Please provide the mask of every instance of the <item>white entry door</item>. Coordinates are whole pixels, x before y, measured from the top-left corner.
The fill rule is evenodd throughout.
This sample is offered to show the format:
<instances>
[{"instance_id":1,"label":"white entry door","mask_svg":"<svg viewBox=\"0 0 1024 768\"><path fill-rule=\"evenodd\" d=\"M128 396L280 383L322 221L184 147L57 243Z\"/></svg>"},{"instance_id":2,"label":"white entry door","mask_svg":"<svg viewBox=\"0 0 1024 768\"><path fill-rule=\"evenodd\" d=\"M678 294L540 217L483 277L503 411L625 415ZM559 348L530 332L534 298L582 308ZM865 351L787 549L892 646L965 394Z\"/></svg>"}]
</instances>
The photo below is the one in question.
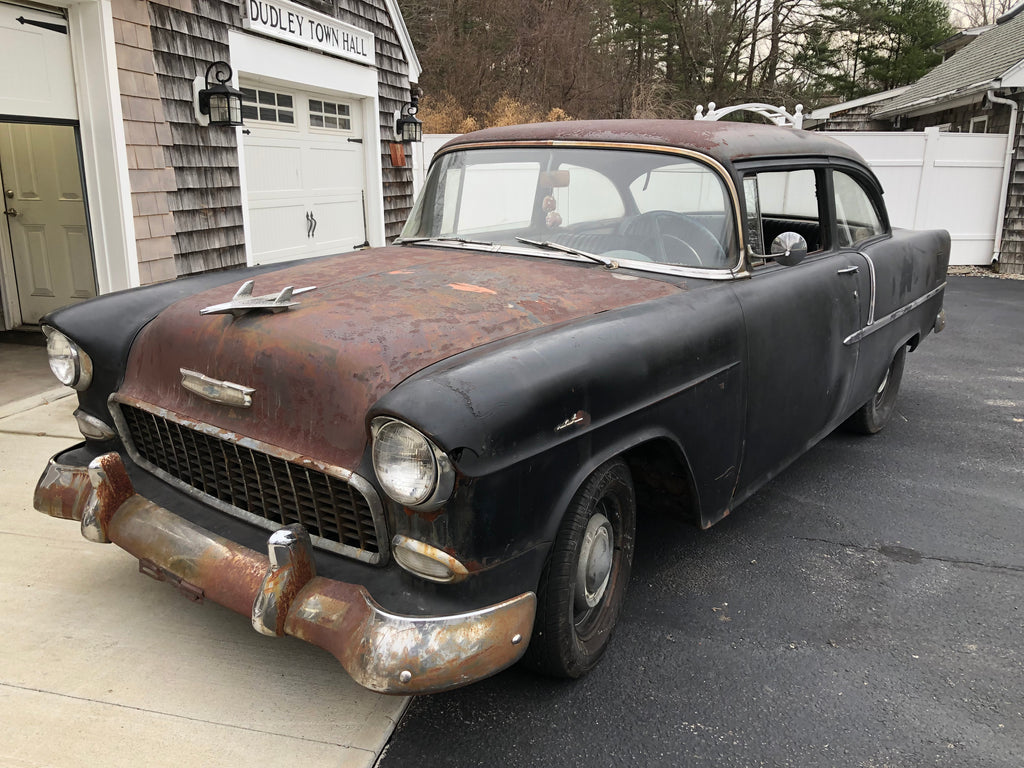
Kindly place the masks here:
<instances>
[{"instance_id":1,"label":"white entry door","mask_svg":"<svg viewBox=\"0 0 1024 768\"><path fill-rule=\"evenodd\" d=\"M366 242L364 207L365 178L359 101L261 83L243 82L243 141L252 261L256 264L278 262L303 257L348 252Z\"/></svg>"},{"instance_id":2,"label":"white entry door","mask_svg":"<svg viewBox=\"0 0 1024 768\"><path fill-rule=\"evenodd\" d=\"M37 324L43 315L61 307L96 295L94 268L86 216L77 141L74 128L66 125L0 123L0 176L5 224L0 227L0 234L7 238L0 252L10 251L5 271L13 271L22 324Z\"/></svg>"}]
</instances>

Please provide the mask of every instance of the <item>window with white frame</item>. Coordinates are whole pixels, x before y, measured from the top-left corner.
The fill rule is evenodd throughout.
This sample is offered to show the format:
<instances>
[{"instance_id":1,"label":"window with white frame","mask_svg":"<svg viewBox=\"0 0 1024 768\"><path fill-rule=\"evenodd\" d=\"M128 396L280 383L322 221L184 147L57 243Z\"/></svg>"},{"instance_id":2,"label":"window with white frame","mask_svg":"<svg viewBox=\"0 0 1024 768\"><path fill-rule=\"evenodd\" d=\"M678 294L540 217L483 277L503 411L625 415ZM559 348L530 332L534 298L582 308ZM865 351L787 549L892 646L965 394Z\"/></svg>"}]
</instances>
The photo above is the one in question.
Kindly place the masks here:
<instances>
[{"instance_id":1,"label":"window with white frame","mask_svg":"<svg viewBox=\"0 0 1024 768\"><path fill-rule=\"evenodd\" d=\"M295 123L294 102L292 95L256 88L242 87L242 120L267 122L291 125Z\"/></svg>"},{"instance_id":2,"label":"window with white frame","mask_svg":"<svg viewBox=\"0 0 1024 768\"><path fill-rule=\"evenodd\" d=\"M309 99L309 123L310 127L331 129L345 131L351 131L351 108L349 104Z\"/></svg>"}]
</instances>

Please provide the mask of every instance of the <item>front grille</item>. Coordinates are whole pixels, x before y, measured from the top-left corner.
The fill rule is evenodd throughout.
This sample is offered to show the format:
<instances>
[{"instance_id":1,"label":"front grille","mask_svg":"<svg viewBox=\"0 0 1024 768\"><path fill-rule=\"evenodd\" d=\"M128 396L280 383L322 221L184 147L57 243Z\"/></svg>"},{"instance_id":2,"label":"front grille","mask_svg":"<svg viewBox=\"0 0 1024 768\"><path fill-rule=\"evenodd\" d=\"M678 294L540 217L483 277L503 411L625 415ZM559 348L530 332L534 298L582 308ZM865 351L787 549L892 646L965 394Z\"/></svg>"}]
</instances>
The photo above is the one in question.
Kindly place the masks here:
<instances>
[{"instance_id":1,"label":"front grille","mask_svg":"<svg viewBox=\"0 0 1024 768\"><path fill-rule=\"evenodd\" d=\"M380 562L383 543L388 539L379 516L367 496L347 480L259 450L248 448L128 404L117 403L123 427L127 432L129 448L138 462L199 492L204 499L218 508L272 530L295 523L303 524L315 546L370 562Z\"/></svg>"}]
</instances>

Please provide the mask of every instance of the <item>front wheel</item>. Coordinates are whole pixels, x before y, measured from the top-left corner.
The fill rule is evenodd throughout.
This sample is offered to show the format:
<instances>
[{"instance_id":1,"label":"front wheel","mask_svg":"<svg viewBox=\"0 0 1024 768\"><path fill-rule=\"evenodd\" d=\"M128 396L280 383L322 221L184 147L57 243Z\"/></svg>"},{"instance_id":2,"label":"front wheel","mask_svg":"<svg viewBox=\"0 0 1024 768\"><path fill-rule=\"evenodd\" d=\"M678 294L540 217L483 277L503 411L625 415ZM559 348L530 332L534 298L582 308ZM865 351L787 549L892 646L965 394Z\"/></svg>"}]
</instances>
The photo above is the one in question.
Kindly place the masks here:
<instances>
[{"instance_id":1,"label":"front wheel","mask_svg":"<svg viewBox=\"0 0 1024 768\"><path fill-rule=\"evenodd\" d=\"M851 431L863 434L874 434L880 431L890 419L894 412L905 363L907 347L903 345L894 356L881 381L874 395L851 416L844 425Z\"/></svg>"},{"instance_id":2,"label":"front wheel","mask_svg":"<svg viewBox=\"0 0 1024 768\"><path fill-rule=\"evenodd\" d=\"M523 662L539 671L558 677L578 678L594 667L607 647L621 608L631 568L634 542L636 509L634 489L629 469L623 461L616 459L601 466L589 476L570 503L553 545L540 582L534 633Z\"/></svg>"}]
</instances>

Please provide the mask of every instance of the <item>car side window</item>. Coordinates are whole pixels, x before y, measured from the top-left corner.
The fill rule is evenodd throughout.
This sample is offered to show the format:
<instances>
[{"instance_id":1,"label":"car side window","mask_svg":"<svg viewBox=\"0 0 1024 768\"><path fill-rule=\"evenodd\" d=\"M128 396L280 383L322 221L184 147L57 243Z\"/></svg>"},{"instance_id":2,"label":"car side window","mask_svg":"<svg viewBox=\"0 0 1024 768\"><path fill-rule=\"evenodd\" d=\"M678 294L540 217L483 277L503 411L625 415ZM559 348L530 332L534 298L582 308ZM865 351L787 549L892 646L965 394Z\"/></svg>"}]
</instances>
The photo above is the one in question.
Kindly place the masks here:
<instances>
[{"instance_id":1,"label":"car side window","mask_svg":"<svg viewBox=\"0 0 1024 768\"><path fill-rule=\"evenodd\" d=\"M774 239L783 232L795 232L804 237L808 245L808 252L822 251L827 247L827 227L822 227L819 197L821 174L813 168L776 171L763 171L747 175L744 179L744 190L747 214L747 237L754 252L763 254L769 250Z\"/></svg>"},{"instance_id":2,"label":"car side window","mask_svg":"<svg viewBox=\"0 0 1024 768\"><path fill-rule=\"evenodd\" d=\"M885 229L876 207L871 198L862 186L847 173L837 170L832 173L835 202L838 245L842 247L849 247L875 236L885 233Z\"/></svg>"}]
</instances>

